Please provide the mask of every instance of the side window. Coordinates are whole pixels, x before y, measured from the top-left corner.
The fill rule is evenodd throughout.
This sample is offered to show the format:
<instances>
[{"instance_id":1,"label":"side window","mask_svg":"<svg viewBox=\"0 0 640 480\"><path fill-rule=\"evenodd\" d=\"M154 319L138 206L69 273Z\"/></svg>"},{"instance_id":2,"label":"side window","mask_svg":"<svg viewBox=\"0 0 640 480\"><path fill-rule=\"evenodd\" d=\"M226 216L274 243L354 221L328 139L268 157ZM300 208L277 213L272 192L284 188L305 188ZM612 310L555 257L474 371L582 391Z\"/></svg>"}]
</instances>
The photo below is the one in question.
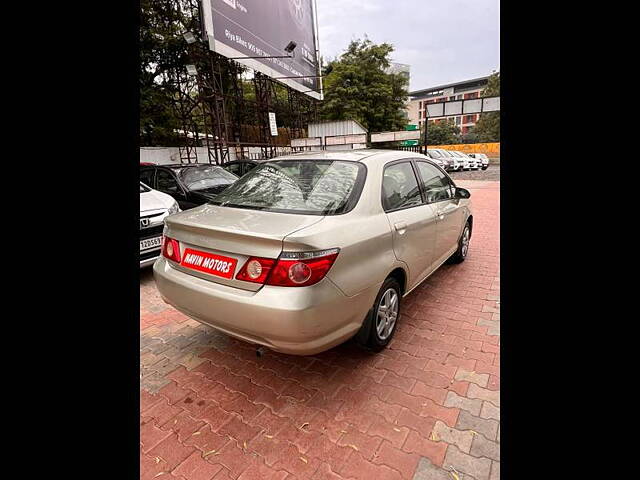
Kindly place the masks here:
<instances>
[{"instance_id":1,"label":"side window","mask_svg":"<svg viewBox=\"0 0 640 480\"><path fill-rule=\"evenodd\" d=\"M422 179L424 189L427 203L432 203L453 198L452 190L452 186L447 176L435 167L425 162L417 161L418 170Z\"/></svg>"},{"instance_id":2,"label":"side window","mask_svg":"<svg viewBox=\"0 0 640 480\"><path fill-rule=\"evenodd\" d=\"M422 204L422 198L415 174L410 162L403 162L386 167L383 174L382 191L382 201L384 210L386 211L418 205Z\"/></svg>"},{"instance_id":3,"label":"side window","mask_svg":"<svg viewBox=\"0 0 640 480\"><path fill-rule=\"evenodd\" d=\"M140 181L152 188L154 188L153 181L154 168L145 168L140 170Z\"/></svg>"},{"instance_id":4,"label":"side window","mask_svg":"<svg viewBox=\"0 0 640 480\"><path fill-rule=\"evenodd\" d=\"M177 182L171 173L165 170L158 170L156 174L157 188L159 191L170 194L178 194L179 190Z\"/></svg>"}]
</instances>

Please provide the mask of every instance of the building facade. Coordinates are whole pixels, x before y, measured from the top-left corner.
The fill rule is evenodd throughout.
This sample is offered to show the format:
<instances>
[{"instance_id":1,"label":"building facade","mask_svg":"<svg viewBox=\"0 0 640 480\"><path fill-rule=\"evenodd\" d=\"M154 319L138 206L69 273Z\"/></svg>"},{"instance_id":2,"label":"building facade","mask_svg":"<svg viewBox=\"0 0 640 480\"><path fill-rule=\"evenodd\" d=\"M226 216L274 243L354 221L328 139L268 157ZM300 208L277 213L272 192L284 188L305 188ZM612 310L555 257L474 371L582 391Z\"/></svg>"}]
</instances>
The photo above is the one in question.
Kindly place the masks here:
<instances>
[{"instance_id":1,"label":"building facade","mask_svg":"<svg viewBox=\"0 0 640 480\"><path fill-rule=\"evenodd\" d=\"M389 67L385 70L387 74L388 73L399 74L405 76L407 82L407 86L410 85L410 65L406 64L403 64L395 62L390 62ZM408 110L406 109L402 111L407 123L410 123L408 115Z\"/></svg>"},{"instance_id":2,"label":"building facade","mask_svg":"<svg viewBox=\"0 0 640 480\"><path fill-rule=\"evenodd\" d=\"M409 101L407 107L407 113L410 123L418 124L421 128L425 121L433 122L452 121L460 128L462 134L466 134L476 123L480 116L479 114L461 115L455 115L433 119L427 119L427 110L426 106L430 103L434 103L457 100L479 98L482 91L487 85L489 76L438 86L409 93Z\"/></svg>"}]
</instances>

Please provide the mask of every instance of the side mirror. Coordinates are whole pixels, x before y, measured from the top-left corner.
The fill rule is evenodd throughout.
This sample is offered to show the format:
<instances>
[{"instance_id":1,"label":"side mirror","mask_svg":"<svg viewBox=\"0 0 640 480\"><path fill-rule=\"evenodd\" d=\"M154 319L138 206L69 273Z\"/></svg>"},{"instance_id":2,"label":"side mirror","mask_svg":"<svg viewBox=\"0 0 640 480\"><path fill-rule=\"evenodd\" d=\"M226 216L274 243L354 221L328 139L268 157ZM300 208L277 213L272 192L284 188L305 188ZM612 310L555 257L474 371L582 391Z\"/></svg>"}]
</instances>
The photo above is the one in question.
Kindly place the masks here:
<instances>
[{"instance_id":1,"label":"side mirror","mask_svg":"<svg viewBox=\"0 0 640 480\"><path fill-rule=\"evenodd\" d=\"M459 199L466 199L470 198L471 194L470 194L469 190L459 187L455 187L455 193L454 198Z\"/></svg>"}]
</instances>

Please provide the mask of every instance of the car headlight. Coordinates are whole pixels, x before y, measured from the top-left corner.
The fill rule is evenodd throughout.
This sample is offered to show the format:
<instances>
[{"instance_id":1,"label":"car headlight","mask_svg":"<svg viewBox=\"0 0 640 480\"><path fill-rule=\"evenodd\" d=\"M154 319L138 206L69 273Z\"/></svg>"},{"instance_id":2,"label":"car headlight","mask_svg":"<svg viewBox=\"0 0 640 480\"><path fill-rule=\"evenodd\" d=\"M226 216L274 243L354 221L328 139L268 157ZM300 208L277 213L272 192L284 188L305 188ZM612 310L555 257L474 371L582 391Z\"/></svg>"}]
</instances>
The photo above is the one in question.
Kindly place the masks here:
<instances>
[{"instance_id":1,"label":"car headlight","mask_svg":"<svg viewBox=\"0 0 640 480\"><path fill-rule=\"evenodd\" d=\"M179 206L177 202L173 202L175 203L168 209L168 215L171 215L180 212L180 210Z\"/></svg>"}]
</instances>

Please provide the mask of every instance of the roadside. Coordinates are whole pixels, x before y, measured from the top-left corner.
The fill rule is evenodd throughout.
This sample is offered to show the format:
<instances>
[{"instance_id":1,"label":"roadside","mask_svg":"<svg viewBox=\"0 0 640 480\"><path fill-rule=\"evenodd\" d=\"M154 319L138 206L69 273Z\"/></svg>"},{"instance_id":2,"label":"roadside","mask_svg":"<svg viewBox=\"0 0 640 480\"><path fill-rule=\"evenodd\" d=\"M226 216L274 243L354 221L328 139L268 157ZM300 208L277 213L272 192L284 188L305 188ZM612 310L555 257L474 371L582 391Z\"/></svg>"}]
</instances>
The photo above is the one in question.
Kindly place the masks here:
<instances>
[{"instance_id":1,"label":"roadside","mask_svg":"<svg viewBox=\"0 0 640 480\"><path fill-rule=\"evenodd\" d=\"M475 170L455 172L449 172L450 176L455 180L472 180L495 181L500 181L500 164L491 164L491 162L486 170Z\"/></svg>"}]
</instances>

